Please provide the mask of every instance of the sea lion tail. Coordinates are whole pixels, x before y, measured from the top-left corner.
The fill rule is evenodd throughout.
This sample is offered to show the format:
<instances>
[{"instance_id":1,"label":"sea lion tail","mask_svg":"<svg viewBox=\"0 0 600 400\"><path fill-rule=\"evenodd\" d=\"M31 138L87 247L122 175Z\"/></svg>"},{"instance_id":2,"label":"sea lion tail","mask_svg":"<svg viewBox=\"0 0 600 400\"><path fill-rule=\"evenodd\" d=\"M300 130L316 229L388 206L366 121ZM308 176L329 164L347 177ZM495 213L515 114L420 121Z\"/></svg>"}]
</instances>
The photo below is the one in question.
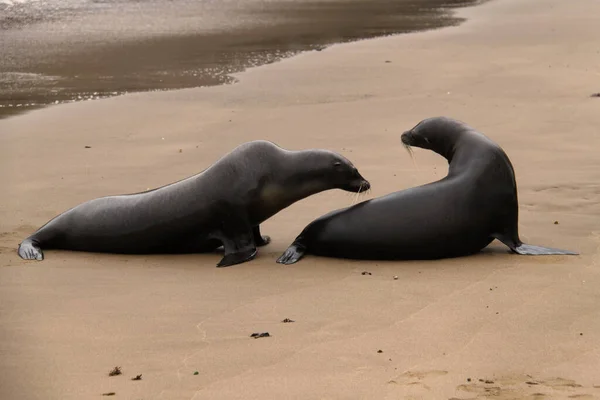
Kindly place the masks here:
<instances>
[{"instance_id":1,"label":"sea lion tail","mask_svg":"<svg viewBox=\"0 0 600 400\"><path fill-rule=\"evenodd\" d=\"M523 243L518 246L510 249L516 253L522 255L578 255L580 254L572 251L558 249L539 246L526 244Z\"/></svg>"},{"instance_id":2,"label":"sea lion tail","mask_svg":"<svg viewBox=\"0 0 600 400\"><path fill-rule=\"evenodd\" d=\"M290 265L295 263L299 261L305 254L307 249L305 245L302 242L301 238L297 238L285 251L275 262L286 265Z\"/></svg>"},{"instance_id":3,"label":"sea lion tail","mask_svg":"<svg viewBox=\"0 0 600 400\"><path fill-rule=\"evenodd\" d=\"M19 245L18 249L18 253L21 258L28 260L36 260L40 261L44 259L43 253L37 242L33 239L27 238Z\"/></svg>"}]
</instances>

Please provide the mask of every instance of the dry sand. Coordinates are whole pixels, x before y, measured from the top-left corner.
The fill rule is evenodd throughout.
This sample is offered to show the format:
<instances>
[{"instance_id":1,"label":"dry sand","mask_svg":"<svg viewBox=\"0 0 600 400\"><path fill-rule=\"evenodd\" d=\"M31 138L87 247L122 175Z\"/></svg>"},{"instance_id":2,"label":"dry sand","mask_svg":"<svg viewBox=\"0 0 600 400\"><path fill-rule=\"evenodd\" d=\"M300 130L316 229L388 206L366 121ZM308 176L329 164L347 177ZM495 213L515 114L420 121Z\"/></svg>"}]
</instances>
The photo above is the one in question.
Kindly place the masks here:
<instances>
[{"instance_id":1,"label":"dry sand","mask_svg":"<svg viewBox=\"0 0 600 400\"><path fill-rule=\"evenodd\" d=\"M600 100L589 95L600 90L600 46L598 42L600 2L588 0L498 0L459 12L470 20L459 27L335 46L242 73L238 85L138 95L53 107L0 122L1 195L0 208L0 399L92 399L109 392L128 399L295 399L600 398L600 279L599 275L600 187ZM19 241L59 212L90 198L158 186L202 170L237 144L254 139L270 139L289 149L324 147L346 154L373 185L372 197L438 179L446 173L446 161L428 151L416 150L416 168L401 147L398 135L424 117L446 114L466 121L502 145L513 161L519 186L521 237L531 243L581 251L578 257L523 257L510 254L498 243L474 257L428 262L361 262L309 257L289 268L276 264L275 259L310 220L330 210L351 204L352 196L338 191L322 193L291 206L264 224L263 231L275 239L252 263L216 270L217 255L155 256L120 256L48 251L44 262L24 262L14 253ZM250 333L268 331L273 337L250 340ZM106 376L117 365L123 367L123 376ZM143 373L141 382L129 379ZM286 316L296 323L280 323Z\"/></svg>"}]
</instances>

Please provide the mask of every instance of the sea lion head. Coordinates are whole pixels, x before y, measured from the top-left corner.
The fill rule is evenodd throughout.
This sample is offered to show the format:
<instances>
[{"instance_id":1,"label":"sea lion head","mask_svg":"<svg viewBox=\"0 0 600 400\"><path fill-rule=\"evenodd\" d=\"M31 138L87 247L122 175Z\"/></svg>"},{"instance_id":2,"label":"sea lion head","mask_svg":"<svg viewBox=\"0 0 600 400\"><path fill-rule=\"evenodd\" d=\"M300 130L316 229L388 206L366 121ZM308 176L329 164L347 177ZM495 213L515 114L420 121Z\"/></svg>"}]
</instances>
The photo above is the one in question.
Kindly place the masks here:
<instances>
[{"instance_id":1,"label":"sea lion head","mask_svg":"<svg viewBox=\"0 0 600 400\"><path fill-rule=\"evenodd\" d=\"M370 184L359 172L352 162L340 154L332 151L321 149L313 149L301 151L296 153L302 166L297 169L303 173L296 176L304 183L309 186L315 185L324 190L337 188L343 190L356 193L366 191L370 189Z\"/></svg>"},{"instance_id":2,"label":"sea lion head","mask_svg":"<svg viewBox=\"0 0 600 400\"><path fill-rule=\"evenodd\" d=\"M421 121L414 127L401 135L401 140L404 146L412 146L431 150L450 160L454 152L457 141L460 137L467 129L464 123L447 117L433 117Z\"/></svg>"},{"instance_id":3,"label":"sea lion head","mask_svg":"<svg viewBox=\"0 0 600 400\"><path fill-rule=\"evenodd\" d=\"M341 155L333 152L325 152L319 163L318 168L321 172L327 181L335 187L347 191L356 193L359 192L364 192L370 189L370 183L361 175L356 167L347 159Z\"/></svg>"}]
</instances>

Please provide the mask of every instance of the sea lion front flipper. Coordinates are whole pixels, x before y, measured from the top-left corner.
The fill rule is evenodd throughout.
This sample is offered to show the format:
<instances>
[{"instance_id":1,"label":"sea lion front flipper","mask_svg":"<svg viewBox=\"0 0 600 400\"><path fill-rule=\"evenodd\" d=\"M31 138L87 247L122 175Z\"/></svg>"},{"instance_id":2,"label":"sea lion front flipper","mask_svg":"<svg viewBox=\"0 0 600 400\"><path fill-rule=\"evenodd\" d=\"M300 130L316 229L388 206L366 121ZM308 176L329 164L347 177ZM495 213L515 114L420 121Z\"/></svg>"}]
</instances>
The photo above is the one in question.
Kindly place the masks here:
<instances>
[{"instance_id":1,"label":"sea lion front flipper","mask_svg":"<svg viewBox=\"0 0 600 400\"><path fill-rule=\"evenodd\" d=\"M305 255L306 251L306 246L301 243L297 238L285 251L275 262L286 265L290 265L297 262Z\"/></svg>"},{"instance_id":2,"label":"sea lion front flipper","mask_svg":"<svg viewBox=\"0 0 600 400\"><path fill-rule=\"evenodd\" d=\"M253 235L256 246L260 247L265 246L271 242L271 238L267 235L263 236L261 234L259 225L258 225L253 228Z\"/></svg>"},{"instance_id":3,"label":"sea lion front flipper","mask_svg":"<svg viewBox=\"0 0 600 400\"><path fill-rule=\"evenodd\" d=\"M233 253L226 254L217 265L218 268L226 267L242 263L254 259L257 253L256 247L252 249L249 249L240 251Z\"/></svg>"},{"instance_id":4,"label":"sea lion front flipper","mask_svg":"<svg viewBox=\"0 0 600 400\"><path fill-rule=\"evenodd\" d=\"M256 256L257 252L253 230L244 218L232 220L225 223L220 236L224 248L225 254L221 261L217 265L217 267L226 267L252 260Z\"/></svg>"}]
</instances>

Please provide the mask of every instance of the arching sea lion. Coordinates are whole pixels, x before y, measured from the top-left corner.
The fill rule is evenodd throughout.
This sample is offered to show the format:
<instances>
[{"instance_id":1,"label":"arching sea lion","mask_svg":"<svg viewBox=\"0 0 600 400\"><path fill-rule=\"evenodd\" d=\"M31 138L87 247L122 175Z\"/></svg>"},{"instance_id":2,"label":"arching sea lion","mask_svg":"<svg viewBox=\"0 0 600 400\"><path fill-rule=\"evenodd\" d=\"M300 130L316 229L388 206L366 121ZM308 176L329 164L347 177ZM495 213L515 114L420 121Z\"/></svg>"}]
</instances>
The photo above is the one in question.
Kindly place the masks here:
<instances>
[{"instance_id":1,"label":"arching sea lion","mask_svg":"<svg viewBox=\"0 0 600 400\"><path fill-rule=\"evenodd\" d=\"M501 147L479 132L463 123L449 118L439 117L423 120L412 129L402 134L401 139L404 144L432 150L447 159L449 163L449 174L439 181L393 193L376 199L368 200L351 207L331 212L310 223L276 262L284 264L294 264L306 253L324 256L360 259L435 259L470 255L479 251L497 238L516 253L526 255L559 254L578 254L573 252L525 244L518 237L518 203L515 176L510 160Z\"/></svg>"},{"instance_id":2,"label":"arching sea lion","mask_svg":"<svg viewBox=\"0 0 600 400\"><path fill-rule=\"evenodd\" d=\"M62 249L82 251L130 254L210 252L223 245L224 256L217 266L224 267L252 260L257 253L256 246L266 245L271 239L260 235L259 224L296 201L325 190L337 188L353 192L369 189L369 185L349 160L338 154L324 150L287 151L268 141L253 141L239 146L201 173L162 187L141 193L103 197L83 203L55 217L19 245L18 254L25 259L43 260L42 249Z\"/></svg>"}]
</instances>

